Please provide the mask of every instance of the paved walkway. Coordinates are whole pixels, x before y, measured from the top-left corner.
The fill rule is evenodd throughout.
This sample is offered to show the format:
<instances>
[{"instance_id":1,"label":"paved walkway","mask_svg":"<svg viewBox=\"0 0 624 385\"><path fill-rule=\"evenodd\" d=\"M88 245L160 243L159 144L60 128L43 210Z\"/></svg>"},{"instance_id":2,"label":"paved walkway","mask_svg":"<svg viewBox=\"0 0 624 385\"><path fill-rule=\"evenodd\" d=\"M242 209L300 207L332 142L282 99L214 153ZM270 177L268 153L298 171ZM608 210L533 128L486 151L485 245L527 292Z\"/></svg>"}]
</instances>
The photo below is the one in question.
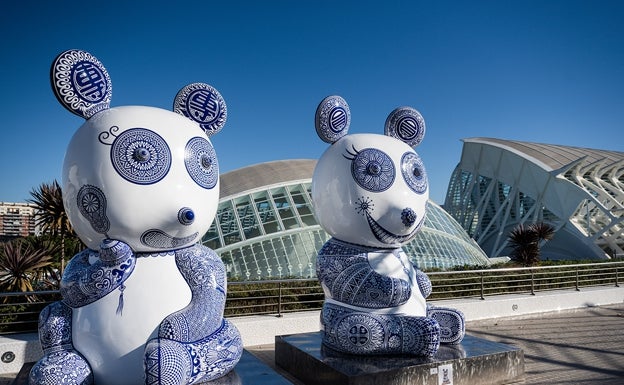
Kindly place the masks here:
<instances>
[{"instance_id":1,"label":"paved walkway","mask_svg":"<svg viewBox=\"0 0 624 385\"><path fill-rule=\"evenodd\" d=\"M624 303L555 313L549 313L537 316L519 318L477 321L468 324L468 333L494 341L516 346L523 349L525 357L525 383L535 385L540 384L549 385L566 384L619 385L624 384Z\"/></svg>"},{"instance_id":2,"label":"paved walkway","mask_svg":"<svg viewBox=\"0 0 624 385\"><path fill-rule=\"evenodd\" d=\"M525 375L524 384L537 385L624 385L624 304L617 304L529 316L468 322L467 333L475 336L521 348L524 352L525 360ZM249 348L253 354L274 367L274 356L273 345L263 345ZM276 369L296 384L301 384L278 368Z\"/></svg>"},{"instance_id":3,"label":"paved walkway","mask_svg":"<svg viewBox=\"0 0 624 385\"><path fill-rule=\"evenodd\" d=\"M624 303L612 305L595 307L529 316L468 322L467 333L493 341L515 346L523 349L525 358L525 377L524 384L537 385L624 385ZM262 360L275 368L273 344L247 348ZM0 385L10 385L15 375L0 378ZM281 373L296 384L301 384L287 374Z\"/></svg>"}]
</instances>

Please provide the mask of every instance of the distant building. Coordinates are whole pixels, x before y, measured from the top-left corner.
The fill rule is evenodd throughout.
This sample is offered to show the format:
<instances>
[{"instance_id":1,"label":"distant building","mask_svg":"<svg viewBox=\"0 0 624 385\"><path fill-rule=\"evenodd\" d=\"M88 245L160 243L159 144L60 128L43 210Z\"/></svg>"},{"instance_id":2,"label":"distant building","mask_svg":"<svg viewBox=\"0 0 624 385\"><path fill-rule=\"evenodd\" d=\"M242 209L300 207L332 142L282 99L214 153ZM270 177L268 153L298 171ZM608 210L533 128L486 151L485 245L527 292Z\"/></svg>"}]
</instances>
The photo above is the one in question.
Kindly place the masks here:
<instances>
[{"instance_id":1,"label":"distant building","mask_svg":"<svg viewBox=\"0 0 624 385\"><path fill-rule=\"evenodd\" d=\"M612 151L488 138L465 138L460 161L452 175L444 204L446 211L453 216L490 257L507 256L510 251L507 239L510 231L520 223L547 222L555 228L554 239L545 243L542 249L542 259L603 259L615 256L624 256L624 152Z\"/></svg>"},{"instance_id":2,"label":"distant building","mask_svg":"<svg viewBox=\"0 0 624 385\"><path fill-rule=\"evenodd\" d=\"M36 211L34 205L29 203L20 203L0 202L0 239L8 239L18 237L23 237L37 234L38 230L35 225L35 217Z\"/></svg>"},{"instance_id":3,"label":"distant building","mask_svg":"<svg viewBox=\"0 0 624 385\"><path fill-rule=\"evenodd\" d=\"M287 277L315 277L316 258L318 251L330 237L314 219L311 195L311 181L316 160L285 160L258 164L232 171L220 176L221 196L215 221L201 242L215 250L225 262L230 277L248 280ZM459 265L487 265L489 261L486 255L453 218L439 206L429 200L427 216L421 232L403 249L420 268L447 268Z\"/></svg>"}]
</instances>

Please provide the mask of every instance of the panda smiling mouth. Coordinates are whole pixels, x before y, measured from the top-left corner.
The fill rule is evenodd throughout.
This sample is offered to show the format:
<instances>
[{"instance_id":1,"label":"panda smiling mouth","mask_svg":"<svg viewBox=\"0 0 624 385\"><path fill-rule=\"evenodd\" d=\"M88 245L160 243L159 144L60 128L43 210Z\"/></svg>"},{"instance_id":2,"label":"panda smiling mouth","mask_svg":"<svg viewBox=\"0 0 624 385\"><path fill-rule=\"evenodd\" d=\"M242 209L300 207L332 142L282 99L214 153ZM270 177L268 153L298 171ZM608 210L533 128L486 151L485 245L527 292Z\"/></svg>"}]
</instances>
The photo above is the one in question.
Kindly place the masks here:
<instances>
[{"instance_id":1,"label":"panda smiling mouth","mask_svg":"<svg viewBox=\"0 0 624 385\"><path fill-rule=\"evenodd\" d=\"M402 243L408 240L414 236L420 229L424 219L424 216L413 231L405 235L397 235L385 229L370 215L369 210L364 209L364 213L368 224L371 231L377 240L385 244L391 245L396 244Z\"/></svg>"},{"instance_id":2,"label":"panda smiling mouth","mask_svg":"<svg viewBox=\"0 0 624 385\"><path fill-rule=\"evenodd\" d=\"M141 235L141 243L147 246L159 249L173 249L178 248L193 241L199 234L196 232L188 236L184 237L176 237L172 236L161 230L157 229L152 229L145 232Z\"/></svg>"}]
</instances>

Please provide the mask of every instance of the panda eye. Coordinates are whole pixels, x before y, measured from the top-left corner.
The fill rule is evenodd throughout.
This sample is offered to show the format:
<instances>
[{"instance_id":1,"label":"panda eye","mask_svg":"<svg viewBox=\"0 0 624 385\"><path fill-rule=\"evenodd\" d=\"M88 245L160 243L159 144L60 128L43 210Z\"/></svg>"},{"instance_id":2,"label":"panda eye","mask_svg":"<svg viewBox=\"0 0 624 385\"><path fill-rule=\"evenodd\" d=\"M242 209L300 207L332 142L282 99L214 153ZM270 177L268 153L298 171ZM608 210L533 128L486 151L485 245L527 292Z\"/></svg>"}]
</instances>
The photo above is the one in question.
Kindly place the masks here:
<instances>
[{"instance_id":1,"label":"panda eye","mask_svg":"<svg viewBox=\"0 0 624 385\"><path fill-rule=\"evenodd\" d=\"M344 156L351 161L351 171L354 179L359 186L371 192L381 192L386 190L393 184L395 177L395 167L390 157L385 153L377 149L369 148L359 151L353 148L353 152L348 151L349 156Z\"/></svg>"},{"instance_id":2,"label":"panda eye","mask_svg":"<svg viewBox=\"0 0 624 385\"><path fill-rule=\"evenodd\" d=\"M401 163L401 169L403 177L410 189L419 194L423 194L427 189L428 184L426 171L423 163L417 154L411 152L407 152L402 156Z\"/></svg>"},{"instance_id":3,"label":"panda eye","mask_svg":"<svg viewBox=\"0 0 624 385\"><path fill-rule=\"evenodd\" d=\"M122 177L130 182L143 185L152 184L161 180L168 172L170 168L172 160L170 150L164 139L154 132L143 128L133 128L125 131L116 137L111 147L111 160L115 169Z\"/></svg>"},{"instance_id":4,"label":"panda eye","mask_svg":"<svg viewBox=\"0 0 624 385\"><path fill-rule=\"evenodd\" d=\"M213 188L217 183L219 172L216 154L212 145L207 139L199 137L193 137L187 144L185 150L185 165L188 172L192 179L200 186L207 189Z\"/></svg>"}]
</instances>

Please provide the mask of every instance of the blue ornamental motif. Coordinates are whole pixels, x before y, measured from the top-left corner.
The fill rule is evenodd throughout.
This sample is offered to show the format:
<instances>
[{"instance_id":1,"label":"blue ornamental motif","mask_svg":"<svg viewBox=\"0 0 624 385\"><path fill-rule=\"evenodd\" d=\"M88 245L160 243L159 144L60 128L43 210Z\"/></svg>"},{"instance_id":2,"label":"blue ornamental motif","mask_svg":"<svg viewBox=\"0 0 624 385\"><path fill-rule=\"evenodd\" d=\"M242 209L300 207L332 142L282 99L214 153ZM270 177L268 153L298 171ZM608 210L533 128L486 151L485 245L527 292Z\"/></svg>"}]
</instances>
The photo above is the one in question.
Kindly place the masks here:
<instances>
[{"instance_id":1,"label":"blue ornamental motif","mask_svg":"<svg viewBox=\"0 0 624 385\"><path fill-rule=\"evenodd\" d=\"M152 131L142 128L133 128L125 131L115 138L111 148L111 161L116 171L125 179L132 183L144 185L157 183L167 174L170 168L172 160L170 150L165 140L159 135Z\"/></svg>"},{"instance_id":2,"label":"blue ornamental motif","mask_svg":"<svg viewBox=\"0 0 624 385\"><path fill-rule=\"evenodd\" d=\"M394 182L395 176L395 169L393 161L387 154L380 150L373 148L367 148L361 151L353 149L353 152L349 151L344 157L352 161L351 166L351 172L354 179L357 184L368 191L377 193L382 192L391 187Z\"/></svg>"},{"instance_id":3,"label":"blue ornamental motif","mask_svg":"<svg viewBox=\"0 0 624 385\"><path fill-rule=\"evenodd\" d=\"M227 117L227 106L221 94L213 87L204 83L194 83L186 86L179 91L174 101L174 112L181 114L198 123L209 137L215 134L221 130L225 124Z\"/></svg>"},{"instance_id":4,"label":"blue ornamental motif","mask_svg":"<svg viewBox=\"0 0 624 385\"><path fill-rule=\"evenodd\" d=\"M345 100L339 96L334 95L327 97L321 101L317 108L315 115L315 126L317 133L322 140L328 143L334 143L343 136L347 134L350 124L351 119L349 106Z\"/></svg>"},{"instance_id":5,"label":"blue ornamental motif","mask_svg":"<svg viewBox=\"0 0 624 385\"><path fill-rule=\"evenodd\" d=\"M53 63L51 71L51 83L56 97L63 106L71 112L87 119L96 113L109 108L112 91L112 84L108 73L99 60L89 53L81 50L69 50L59 54Z\"/></svg>"},{"instance_id":6,"label":"blue ornamental motif","mask_svg":"<svg viewBox=\"0 0 624 385\"><path fill-rule=\"evenodd\" d=\"M178 248L191 242L199 236L197 232L185 237L174 237L159 229L152 229L143 233L140 238L142 244L149 247L157 249L168 250Z\"/></svg>"},{"instance_id":7,"label":"blue ornamental motif","mask_svg":"<svg viewBox=\"0 0 624 385\"><path fill-rule=\"evenodd\" d=\"M226 296L226 271L222 261L214 251L201 245L196 245L175 251L176 265L191 290L191 301L186 307L167 316L160 324L158 337L146 343L144 358L146 384L166 385L193 384L217 379L230 372L242 357L243 346L240 334L234 325L223 318ZM40 314L40 335L44 357L36 363L30 373L29 384L93 385L93 377L89 364L74 348L72 342L72 308L84 306L101 298L117 288L123 288L123 283L131 274L137 257L150 257L156 254L144 253L134 255L126 244L113 240L108 240L103 243L101 251L87 250L73 258L66 270L61 288L63 300L49 305ZM88 260L97 254L99 261L90 266Z\"/></svg>"},{"instance_id":8,"label":"blue ornamental motif","mask_svg":"<svg viewBox=\"0 0 624 385\"><path fill-rule=\"evenodd\" d=\"M157 338L148 342L145 352L145 363L147 379L146 384L165 385L189 384L216 379L230 371L240 359L243 349L239 332L231 323L223 318L226 296L226 272L223 263L213 250L199 245L175 251L177 266L191 289L191 300L188 306L168 316L162 321Z\"/></svg>"},{"instance_id":9,"label":"blue ornamental motif","mask_svg":"<svg viewBox=\"0 0 624 385\"><path fill-rule=\"evenodd\" d=\"M382 275L373 270L368 259L369 253L386 252L400 259L401 249L378 249L352 244L332 238L320 249L317 261L317 275L325 291L326 298L321 315L323 343L330 348L345 353L369 355L386 354L408 354L430 356L436 353L440 343L459 343L465 334L465 321L462 313L457 310L427 306L427 314L423 318L378 310L396 307L406 303L412 295L412 290L419 290L424 298L428 297L432 290L430 281L425 273L412 267L415 272L413 278L409 273L410 269L404 265L404 270L410 278L409 282L403 279Z\"/></svg>"},{"instance_id":10,"label":"blue ornamental motif","mask_svg":"<svg viewBox=\"0 0 624 385\"><path fill-rule=\"evenodd\" d=\"M402 156L401 163L401 169L403 177L405 181L411 190L419 194L423 194L427 190L428 182L427 174L423 162L417 154L412 152L407 152Z\"/></svg>"},{"instance_id":11,"label":"blue ornamental motif","mask_svg":"<svg viewBox=\"0 0 624 385\"><path fill-rule=\"evenodd\" d=\"M81 307L96 301L120 287L120 312L123 305L123 283L131 274L136 264L136 257L127 245L118 241L105 240L102 244L102 249L99 253L93 250L87 249L76 255L68 264L64 272L60 287L63 303L73 308ZM90 258L99 257L95 263L90 263Z\"/></svg>"},{"instance_id":12,"label":"blue ornamental motif","mask_svg":"<svg viewBox=\"0 0 624 385\"><path fill-rule=\"evenodd\" d=\"M192 179L200 186L206 189L212 189L218 181L219 171L218 163L215 150L211 144L206 138L194 137L187 143L185 151L185 165L188 172Z\"/></svg>"},{"instance_id":13,"label":"blue ornamental motif","mask_svg":"<svg viewBox=\"0 0 624 385\"><path fill-rule=\"evenodd\" d=\"M77 196L77 206L80 212L89 222L94 231L101 234L105 234L109 231L110 223L106 215L107 200L103 192L98 187L91 185L84 185L79 189Z\"/></svg>"},{"instance_id":14,"label":"blue ornamental motif","mask_svg":"<svg viewBox=\"0 0 624 385\"><path fill-rule=\"evenodd\" d=\"M425 121L421 114L413 108L409 107L399 107L390 113L386 120L385 127L385 134L398 139L408 144L409 146L414 147L421 143L424 138L425 132Z\"/></svg>"}]
</instances>

